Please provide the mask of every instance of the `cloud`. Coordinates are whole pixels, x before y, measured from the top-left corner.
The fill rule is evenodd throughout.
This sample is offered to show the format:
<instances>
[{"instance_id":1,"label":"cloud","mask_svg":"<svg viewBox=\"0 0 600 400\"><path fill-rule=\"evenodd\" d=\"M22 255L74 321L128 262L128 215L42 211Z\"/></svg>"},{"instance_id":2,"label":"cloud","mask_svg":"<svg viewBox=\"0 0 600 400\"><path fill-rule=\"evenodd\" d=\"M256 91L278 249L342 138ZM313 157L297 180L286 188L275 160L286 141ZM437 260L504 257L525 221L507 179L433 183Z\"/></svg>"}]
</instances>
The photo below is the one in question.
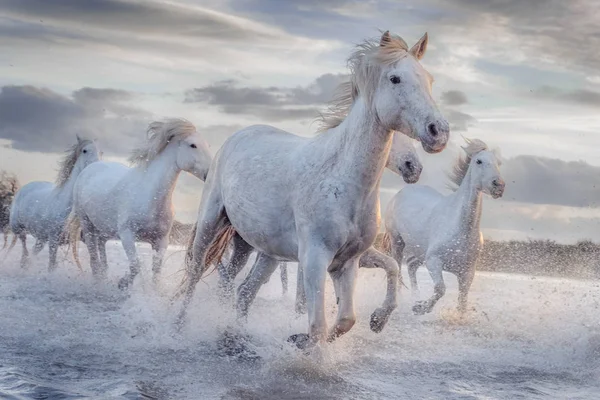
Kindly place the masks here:
<instances>
[{"instance_id":1,"label":"cloud","mask_svg":"<svg viewBox=\"0 0 600 400\"><path fill-rule=\"evenodd\" d=\"M75 28L111 30L159 37L199 39L210 39L222 42L249 42L257 38L275 41L282 41L277 31L249 20L201 7L181 4L152 1L102 0L90 0L82 2L77 0L54 0L50 2L42 0L5 0L3 4L3 13L10 16L36 22L54 23Z\"/></svg>"},{"instance_id":2,"label":"cloud","mask_svg":"<svg viewBox=\"0 0 600 400\"><path fill-rule=\"evenodd\" d=\"M500 169L507 183L504 199L526 203L543 204L551 204L578 207L600 207L600 167L594 166L582 161L576 162L567 162L562 160L528 155L524 155L506 160Z\"/></svg>"},{"instance_id":3,"label":"cloud","mask_svg":"<svg viewBox=\"0 0 600 400\"><path fill-rule=\"evenodd\" d=\"M72 143L76 134L92 138L100 138L103 149L122 154L131 148L128 143L134 135L144 131L151 118L151 114L130 104L135 98L135 94L120 90L108 89L83 88L74 92L71 97L64 96L48 89L31 86L3 86L0 92L0 138L10 140L13 148L25 151L56 152L62 151Z\"/></svg>"},{"instance_id":4,"label":"cloud","mask_svg":"<svg viewBox=\"0 0 600 400\"><path fill-rule=\"evenodd\" d=\"M447 105L451 106L455 106L465 104L469 101L465 93L459 90L451 90L441 93L441 101Z\"/></svg>"},{"instance_id":5,"label":"cloud","mask_svg":"<svg viewBox=\"0 0 600 400\"><path fill-rule=\"evenodd\" d=\"M597 23L597 15L600 10L600 3L592 1L578 1L546 0L532 1L508 0L503 1L489 0L433 0L428 3L446 11L440 22L447 29L455 29L460 22L467 24L461 32L465 34L463 41L476 40L480 44L479 48L484 52L497 51L498 58L507 57L520 62L535 60L538 64L554 67L558 66L574 68L587 71L596 71L600 65L600 54L593 50L600 46L600 28ZM498 46L504 46L503 52Z\"/></svg>"},{"instance_id":6,"label":"cloud","mask_svg":"<svg viewBox=\"0 0 600 400\"><path fill-rule=\"evenodd\" d=\"M318 116L318 108L331 99L336 87L347 78L347 75L339 74L325 74L318 77L314 82L307 86L290 88L273 86L269 87L242 87L239 82L234 80L226 80L198 88L191 89L186 92L184 101L188 103L201 103L215 106L221 111L228 114L237 114L250 115L273 121L305 119Z\"/></svg>"},{"instance_id":7,"label":"cloud","mask_svg":"<svg viewBox=\"0 0 600 400\"><path fill-rule=\"evenodd\" d=\"M588 106L596 108L600 106L600 92L593 91L585 89L569 90L563 90L555 87L547 86L543 86L537 90L532 91L531 95L537 98L574 104Z\"/></svg>"},{"instance_id":8,"label":"cloud","mask_svg":"<svg viewBox=\"0 0 600 400\"><path fill-rule=\"evenodd\" d=\"M451 131L467 131L469 127L473 125L477 120L472 116L463 112L451 109L444 109L443 112L444 115L450 124Z\"/></svg>"}]
</instances>

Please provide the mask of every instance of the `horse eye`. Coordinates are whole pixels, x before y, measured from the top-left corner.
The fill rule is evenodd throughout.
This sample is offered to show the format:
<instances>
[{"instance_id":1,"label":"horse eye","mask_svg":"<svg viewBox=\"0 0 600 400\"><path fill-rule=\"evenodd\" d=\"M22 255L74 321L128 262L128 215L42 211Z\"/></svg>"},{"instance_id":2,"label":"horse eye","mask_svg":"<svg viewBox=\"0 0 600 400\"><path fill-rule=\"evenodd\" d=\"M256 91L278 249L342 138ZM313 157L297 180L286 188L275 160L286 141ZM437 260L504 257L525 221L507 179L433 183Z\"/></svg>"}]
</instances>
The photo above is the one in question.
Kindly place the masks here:
<instances>
[{"instance_id":1,"label":"horse eye","mask_svg":"<svg viewBox=\"0 0 600 400\"><path fill-rule=\"evenodd\" d=\"M87 153L87 150L84 149L83 152L84 154Z\"/></svg>"},{"instance_id":2,"label":"horse eye","mask_svg":"<svg viewBox=\"0 0 600 400\"><path fill-rule=\"evenodd\" d=\"M482 164L482 160L481 159L477 159L476 162L478 164Z\"/></svg>"},{"instance_id":3,"label":"horse eye","mask_svg":"<svg viewBox=\"0 0 600 400\"><path fill-rule=\"evenodd\" d=\"M197 148L196 144L191 144L190 147L195 149L196 148Z\"/></svg>"},{"instance_id":4,"label":"horse eye","mask_svg":"<svg viewBox=\"0 0 600 400\"><path fill-rule=\"evenodd\" d=\"M394 75L390 79L391 83L395 84L399 84L401 81L399 77Z\"/></svg>"}]
</instances>

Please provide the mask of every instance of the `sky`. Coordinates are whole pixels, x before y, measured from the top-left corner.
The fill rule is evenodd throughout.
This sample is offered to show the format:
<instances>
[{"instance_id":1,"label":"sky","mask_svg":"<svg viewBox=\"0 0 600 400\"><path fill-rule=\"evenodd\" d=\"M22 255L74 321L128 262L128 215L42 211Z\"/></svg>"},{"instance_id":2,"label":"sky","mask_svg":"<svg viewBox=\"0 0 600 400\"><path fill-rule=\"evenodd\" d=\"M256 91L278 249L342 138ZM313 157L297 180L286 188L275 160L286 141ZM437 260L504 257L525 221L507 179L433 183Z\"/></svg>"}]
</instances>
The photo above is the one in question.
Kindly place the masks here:
<instances>
[{"instance_id":1,"label":"sky","mask_svg":"<svg viewBox=\"0 0 600 400\"><path fill-rule=\"evenodd\" d=\"M234 131L255 123L269 124L306 137L315 134L317 116L347 72L346 59L356 44L385 30L401 35L411 46L427 31L430 43L422 64L435 78L434 97L451 125L451 142L445 151L434 156L418 150L425 167L420 182L446 193L446 173L460 152L464 137L481 139L502 153L501 173L508 184L503 199L485 198L482 227L485 237L499 240L535 238L572 242L582 239L600 240L600 69L600 2L577 0L429 0L407 1L367 0L180 0L176 1L92 0L3 0L0 4L0 168L16 173L22 184L35 180L54 180L61 153L75 141L75 134L97 139L106 159L124 162L132 149L144 142L146 125L153 120L179 116L192 121L210 143L213 154ZM177 219L187 222L194 221L202 191L202 182L184 173L174 194ZM383 207L403 185L401 178L385 172L381 193Z\"/></svg>"}]
</instances>

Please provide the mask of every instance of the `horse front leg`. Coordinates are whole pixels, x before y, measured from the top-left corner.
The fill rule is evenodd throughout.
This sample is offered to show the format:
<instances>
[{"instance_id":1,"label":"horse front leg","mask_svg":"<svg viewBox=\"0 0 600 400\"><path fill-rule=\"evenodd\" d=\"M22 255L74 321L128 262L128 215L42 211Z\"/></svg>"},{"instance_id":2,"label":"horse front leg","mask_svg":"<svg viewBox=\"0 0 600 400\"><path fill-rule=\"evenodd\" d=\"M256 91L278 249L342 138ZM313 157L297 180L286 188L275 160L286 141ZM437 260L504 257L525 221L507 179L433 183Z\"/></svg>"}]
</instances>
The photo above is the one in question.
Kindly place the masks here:
<instances>
[{"instance_id":1,"label":"horse front leg","mask_svg":"<svg viewBox=\"0 0 600 400\"><path fill-rule=\"evenodd\" d=\"M360 257L359 268L381 268L385 270L387 279L387 290L385 299L383 305L374 311L371 317L370 326L371 330L378 333L382 331L388 320L391 314L397 307L398 302L397 299L399 276L399 268L398 264L394 259L371 247Z\"/></svg>"},{"instance_id":2,"label":"horse front leg","mask_svg":"<svg viewBox=\"0 0 600 400\"><path fill-rule=\"evenodd\" d=\"M418 301L413 307L413 313L417 315L422 315L431 312L433 308L439 299L444 296L446 288L443 278L443 264L441 260L437 258L433 258L426 261L426 265L434 284L434 293L428 300L422 301Z\"/></svg>"},{"instance_id":3,"label":"horse front leg","mask_svg":"<svg viewBox=\"0 0 600 400\"><path fill-rule=\"evenodd\" d=\"M295 309L296 313L301 314L306 314L307 310L306 309L306 294L304 288L304 275L302 266L299 263L297 273L297 285L296 292Z\"/></svg>"},{"instance_id":4,"label":"horse front leg","mask_svg":"<svg viewBox=\"0 0 600 400\"><path fill-rule=\"evenodd\" d=\"M160 277L161 271L163 265L164 255L168 247L169 241L168 235L166 235L152 243L153 254L152 259L152 264L153 280L154 284L158 283Z\"/></svg>"},{"instance_id":5,"label":"horse front leg","mask_svg":"<svg viewBox=\"0 0 600 400\"><path fill-rule=\"evenodd\" d=\"M356 316L354 308L354 295L356 279L359 265L359 256L346 262L342 268L330 273L333 282L338 303L338 312L335 324L330 331L328 335L327 340L331 342L340 336L348 332L354 325L356 321ZM397 276L394 278L397 280Z\"/></svg>"},{"instance_id":6,"label":"horse front leg","mask_svg":"<svg viewBox=\"0 0 600 400\"><path fill-rule=\"evenodd\" d=\"M282 286L282 291L283 295L287 294L288 288L288 273L287 264L286 262L282 262L279 264L280 268L280 275Z\"/></svg>"},{"instance_id":7,"label":"horse front leg","mask_svg":"<svg viewBox=\"0 0 600 400\"><path fill-rule=\"evenodd\" d=\"M459 288L458 303L457 309L459 313L464 314L467 309L467 301L469 290L471 286L474 276L475 270L474 266L462 272L457 275L458 284Z\"/></svg>"},{"instance_id":8,"label":"horse front leg","mask_svg":"<svg viewBox=\"0 0 600 400\"><path fill-rule=\"evenodd\" d=\"M55 271L57 267L57 254L59 246L59 241L55 239L50 239L48 243L49 256L49 260L48 271L51 272Z\"/></svg>"},{"instance_id":9,"label":"horse front leg","mask_svg":"<svg viewBox=\"0 0 600 400\"><path fill-rule=\"evenodd\" d=\"M107 239L102 237L97 237L98 259L98 279L106 279L107 277L108 266L107 262L106 247Z\"/></svg>"},{"instance_id":10,"label":"horse front leg","mask_svg":"<svg viewBox=\"0 0 600 400\"><path fill-rule=\"evenodd\" d=\"M141 262L138 256L136 248L135 235L131 230L127 229L119 232L119 237L121 241L130 265L130 273L126 274L123 278L121 278L118 284L119 289L125 290L132 284L135 278L141 269Z\"/></svg>"},{"instance_id":11,"label":"horse front leg","mask_svg":"<svg viewBox=\"0 0 600 400\"><path fill-rule=\"evenodd\" d=\"M333 260L334 254L330 251L321 247L307 245L303 250L301 244L299 264L303 270L304 289L306 294L308 318L309 325L308 334L299 334L291 336L288 341L293 342L300 348L305 348L311 345L323 342L328 339L327 325L325 313L325 287L327 270Z\"/></svg>"}]
</instances>

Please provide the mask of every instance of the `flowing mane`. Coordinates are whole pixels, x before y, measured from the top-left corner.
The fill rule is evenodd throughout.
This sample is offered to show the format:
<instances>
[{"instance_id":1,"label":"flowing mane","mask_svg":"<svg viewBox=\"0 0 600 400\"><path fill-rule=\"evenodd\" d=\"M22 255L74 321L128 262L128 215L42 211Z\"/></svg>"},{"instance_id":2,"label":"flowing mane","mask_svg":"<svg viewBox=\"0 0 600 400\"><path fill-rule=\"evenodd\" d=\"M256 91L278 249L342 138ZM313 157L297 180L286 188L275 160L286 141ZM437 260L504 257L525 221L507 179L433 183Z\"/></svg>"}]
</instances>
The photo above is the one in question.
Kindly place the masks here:
<instances>
[{"instance_id":1,"label":"flowing mane","mask_svg":"<svg viewBox=\"0 0 600 400\"><path fill-rule=\"evenodd\" d=\"M358 95L362 94L367 102L370 104L380 76L380 67L392 64L407 56L409 49L407 43L399 36L390 34L386 32L381 40L377 39L366 40L357 46L347 62L351 74L349 80L340 84L337 89L333 99L326 110L320 116L320 132L337 127L344 120Z\"/></svg>"},{"instance_id":2,"label":"flowing mane","mask_svg":"<svg viewBox=\"0 0 600 400\"><path fill-rule=\"evenodd\" d=\"M468 171L469 166L473 156L482 151L488 150L488 147L486 143L479 139L473 139L463 138L467 144L467 147L462 147L466 154L467 155L460 155L452 168L452 171L448 175L450 182L448 186L451 190L456 191L461 184Z\"/></svg>"},{"instance_id":3,"label":"flowing mane","mask_svg":"<svg viewBox=\"0 0 600 400\"><path fill-rule=\"evenodd\" d=\"M78 137L77 143L71 146L66 152L67 153L59 163L59 170L58 175L56 181L56 186L61 187L67 182L76 163L84 147L93 142L87 139L81 139Z\"/></svg>"},{"instance_id":4,"label":"flowing mane","mask_svg":"<svg viewBox=\"0 0 600 400\"><path fill-rule=\"evenodd\" d=\"M163 121L156 121L149 124L147 131L147 142L141 147L134 150L129 158L129 162L134 166L141 167L145 167L162 152L173 139L182 139L196 132L195 126L190 122L184 119L174 118Z\"/></svg>"}]
</instances>

